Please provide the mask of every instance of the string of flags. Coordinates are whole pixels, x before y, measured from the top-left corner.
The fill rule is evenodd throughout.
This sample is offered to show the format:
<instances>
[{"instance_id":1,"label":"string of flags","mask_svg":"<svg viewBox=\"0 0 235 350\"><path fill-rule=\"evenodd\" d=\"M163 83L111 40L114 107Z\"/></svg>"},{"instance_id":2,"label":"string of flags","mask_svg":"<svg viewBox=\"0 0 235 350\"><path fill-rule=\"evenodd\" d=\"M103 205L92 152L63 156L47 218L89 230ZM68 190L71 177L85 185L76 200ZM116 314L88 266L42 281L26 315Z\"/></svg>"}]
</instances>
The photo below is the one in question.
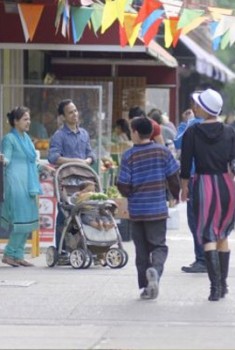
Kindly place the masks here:
<instances>
[{"instance_id":1,"label":"string of flags","mask_svg":"<svg viewBox=\"0 0 235 350\"><path fill-rule=\"evenodd\" d=\"M235 16L232 9L228 9L215 7L205 7L202 9L196 9L186 8L183 0L143 0L137 10L133 4L133 0L55 0L57 8L54 25L55 25L55 36L60 30L62 35L66 38L72 37L74 44L78 43L82 37L85 29L88 28L97 36L103 35L117 20L119 25L119 40L122 47L128 45L133 46L139 36L146 45L158 35L160 28L163 28L165 48L176 46L181 35L186 35L201 25L207 25L210 31L212 42L213 50L224 49L233 45L235 41ZM27 3L18 3L18 10L26 42L32 41L36 32L42 14L46 15L47 5Z\"/></svg>"}]
</instances>

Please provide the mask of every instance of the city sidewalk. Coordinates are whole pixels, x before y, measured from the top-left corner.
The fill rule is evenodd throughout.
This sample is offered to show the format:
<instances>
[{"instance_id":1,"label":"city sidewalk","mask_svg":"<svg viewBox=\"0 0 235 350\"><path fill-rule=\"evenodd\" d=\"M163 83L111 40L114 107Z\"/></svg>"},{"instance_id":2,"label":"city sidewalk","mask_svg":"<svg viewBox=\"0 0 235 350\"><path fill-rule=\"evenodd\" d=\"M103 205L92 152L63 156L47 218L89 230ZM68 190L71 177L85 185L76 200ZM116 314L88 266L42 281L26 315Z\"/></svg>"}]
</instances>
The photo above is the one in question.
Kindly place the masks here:
<instances>
[{"instance_id":1,"label":"city sidewalk","mask_svg":"<svg viewBox=\"0 0 235 350\"><path fill-rule=\"evenodd\" d=\"M139 299L136 271L134 264L134 250L132 242L124 242L124 246L129 254L129 262L123 269L111 269L107 267L92 266L88 269L76 270L69 266L48 268L45 261L45 253L34 259L29 258L36 266L31 268L12 268L0 263L0 349L108 349L112 350L149 349L235 349L235 234L231 235L231 266L228 280L230 288L229 294L225 299L218 302L211 302L207 300L209 292L209 285L207 274L188 274L181 272L181 266L193 262L194 257L193 252L192 239L187 230L185 204L180 204L180 230L168 230L169 254L160 286L160 292L157 300L145 301Z\"/></svg>"}]
</instances>

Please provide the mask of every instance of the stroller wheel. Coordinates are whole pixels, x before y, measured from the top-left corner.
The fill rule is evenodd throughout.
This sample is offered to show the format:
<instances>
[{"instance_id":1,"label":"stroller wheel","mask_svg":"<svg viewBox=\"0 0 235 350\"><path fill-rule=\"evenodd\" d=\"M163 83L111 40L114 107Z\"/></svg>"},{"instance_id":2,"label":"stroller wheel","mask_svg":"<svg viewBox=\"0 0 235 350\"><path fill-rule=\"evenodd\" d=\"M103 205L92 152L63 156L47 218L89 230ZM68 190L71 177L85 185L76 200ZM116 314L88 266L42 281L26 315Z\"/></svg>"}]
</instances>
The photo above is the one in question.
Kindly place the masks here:
<instances>
[{"instance_id":1,"label":"stroller wheel","mask_svg":"<svg viewBox=\"0 0 235 350\"><path fill-rule=\"evenodd\" d=\"M54 246L50 246L47 248L46 255L46 262L49 268L50 267L54 267L58 261L58 254L57 250Z\"/></svg>"},{"instance_id":2,"label":"stroller wheel","mask_svg":"<svg viewBox=\"0 0 235 350\"><path fill-rule=\"evenodd\" d=\"M111 248L107 251L106 256L106 261L107 265L111 268L119 268L123 266L124 261L125 257L123 252L124 251L119 248Z\"/></svg>"},{"instance_id":3,"label":"stroller wheel","mask_svg":"<svg viewBox=\"0 0 235 350\"><path fill-rule=\"evenodd\" d=\"M86 261L86 256L84 250L80 249L73 250L70 255L70 262L71 266L75 269L79 269L83 267Z\"/></svg>"},{"instance_id":4,"label":"stroller wheel","mask_svg":"<svg viewBox=\"0 0 235 350\"><path fill-rule=\"evenodd\" d=\"M127 263L129 258L128 254L125 250L121 249L122 253L123 253L124 259L122 265L119 267L124 267Z\"/></svg>"},{"instance_id":5,"label":"stroller wheel","mask_svg":"<svg viewBox=\"0 0 235 350\"><path fill-rule=\"evenodd\" d=\"M86 269L90 267L92 263L93 259L93 256L90 250L87 250L87 253L85 255L85 262L83 266L84 269Z\"/></svg>"}]
</instances>

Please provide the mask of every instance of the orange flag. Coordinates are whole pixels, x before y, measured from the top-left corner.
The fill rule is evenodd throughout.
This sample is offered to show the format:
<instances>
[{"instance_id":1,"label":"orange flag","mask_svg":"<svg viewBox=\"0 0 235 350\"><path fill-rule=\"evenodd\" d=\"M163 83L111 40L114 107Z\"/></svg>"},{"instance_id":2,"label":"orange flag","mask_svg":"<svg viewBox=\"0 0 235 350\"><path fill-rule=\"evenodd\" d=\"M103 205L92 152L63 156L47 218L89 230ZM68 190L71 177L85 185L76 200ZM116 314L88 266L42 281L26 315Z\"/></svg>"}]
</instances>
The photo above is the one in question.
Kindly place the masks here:
<instances>
[{"instance_id":1,"label":"orange flag","mask_svg":"<svg viewBox=\"0 0 235 350\"><path fill-rule=\"evenodd\" d=\"M162 6L162 3L156 0L144 0L144 2L138 13L138 15L136 19L136 24L144 21L152 12L156 10Z\"/></svg>"},{"instance_id":2,"label":"orange flag","mask_svg":"<svg viewBox=\"0 0 235 350\"><path fill-rule=\"evenodd\" d=\"M173 46L174 48L177 44L182 31L181 29L177 29L178 21L179 21L179 17L171 17L169 18L170 22L170 26L172 37L173 42Z\"/></svg>"},{"instance_id":3,"label":"orange flag","mask_svg":"<svg viewBox=\"0 0 235 350\"><path fill-rule=\"evenodd\" d=\"M26 38L27 37L32 41L39 22L44 8L44 5L34 4L24 4L20 3L22 4L18 4L20 15L21 22L25 33L26 30L28 32L24 34Z\"/></svg>"}]
</instances>

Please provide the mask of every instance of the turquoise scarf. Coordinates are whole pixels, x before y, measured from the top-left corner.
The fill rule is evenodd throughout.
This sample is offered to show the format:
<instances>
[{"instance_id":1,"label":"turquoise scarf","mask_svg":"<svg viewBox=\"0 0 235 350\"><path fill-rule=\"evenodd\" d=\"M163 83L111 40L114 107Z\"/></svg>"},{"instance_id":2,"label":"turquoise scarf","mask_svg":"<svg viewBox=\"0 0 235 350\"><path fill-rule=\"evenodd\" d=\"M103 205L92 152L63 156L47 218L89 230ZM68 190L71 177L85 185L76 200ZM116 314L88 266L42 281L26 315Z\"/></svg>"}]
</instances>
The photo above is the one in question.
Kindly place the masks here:
<instances>
[{"instance_id":1,"label":"turquoise scarf","mask_svg":"<svg viewBox=\"0 0 235 350\"><path fill-rule=\"evenodd\" d=\"M27 158L28 172L28 189L29 193L31 196L35 196L42 193L41 185L40 185L37 167L36 164L36 154L34 146L30 138L27 133L23 132L23 137L20 136L18 132L14 127L11 132L13 133L20 145Z\"/></svg>"}]
</instances>

